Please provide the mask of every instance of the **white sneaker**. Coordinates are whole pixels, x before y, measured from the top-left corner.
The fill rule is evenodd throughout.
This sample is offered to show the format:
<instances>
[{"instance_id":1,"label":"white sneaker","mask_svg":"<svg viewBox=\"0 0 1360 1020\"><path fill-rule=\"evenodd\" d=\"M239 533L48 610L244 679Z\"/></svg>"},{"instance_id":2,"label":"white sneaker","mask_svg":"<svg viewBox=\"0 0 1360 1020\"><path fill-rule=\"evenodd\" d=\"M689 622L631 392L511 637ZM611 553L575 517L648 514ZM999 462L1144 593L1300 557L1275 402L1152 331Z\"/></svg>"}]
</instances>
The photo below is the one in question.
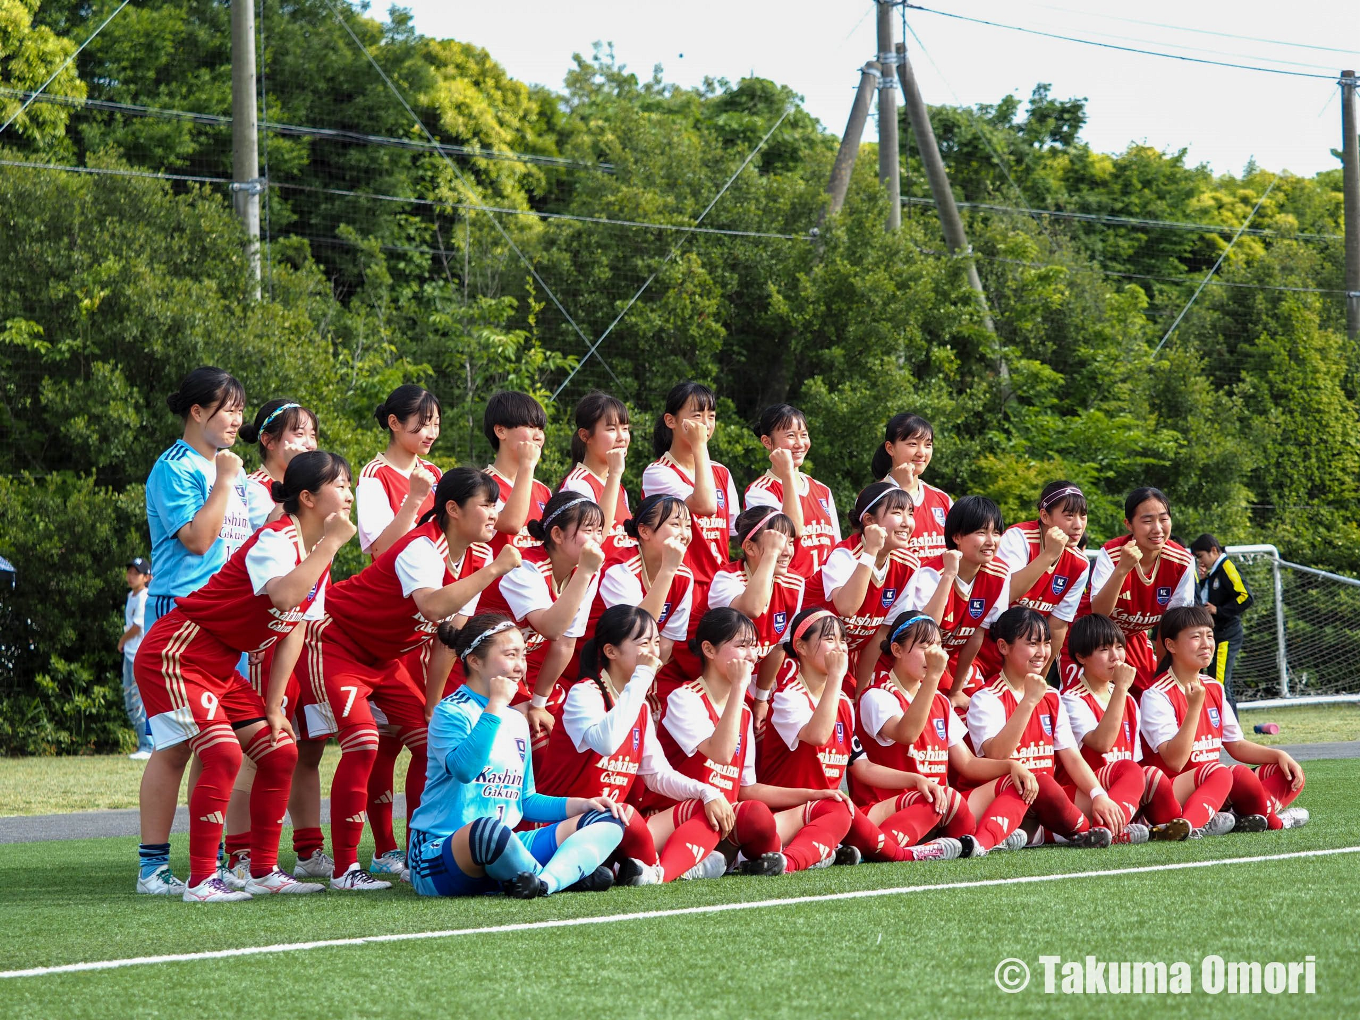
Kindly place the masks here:
<instances>
[{"instance_id":1,"label":"white sneaker","mask_svg":"<svg viewBox=\"0 0 1360 1020\"><path fill-rule=\"evenodd\" d=\"M246 891L229 888L219 877L214 876L193 887L186 887L181 897L185 902L198 903L236 902L253 899Z\"/></svg>"},{"instance_id":2,"label":"white sneaker","mask_svg":"<svg viewBox=\"0 0 1360 1020\"><path fill-rule=\"evenodd\" d=\"M241 877L219 860L217 868L216 877L231 890L238 891L245 889L246 879ZM247 864L247 879L249 874Z\"/></svg>"},{"instance_id":3,"label":"white sneaker","mask_svg":"<svg viewBox=\"0 0 1360 1020\"><path fill-rule=\"evenodd\" d=\"M1150 830L1148 826L1140 823L1128 823L1118 836L1114 837L1113 842L1117 844L1140 844L1148 842L1150 837Z\"/></svg>"},{"instance_id":4,"label":"white sneaker","mask_svg":"<svg viewBox=\"0 0 1360 1020\"><path fill-rule=\"evenodd\" d=\"M250 857L248 852L236 855L235 862L230 869L233 875L244 883L248 883L251 878Z\"/></svg>"},{"instance_id":5,"label":"white sneaker","mask_svg":"<svg viewBox=\"0 0 1360 1020\"><path fill-rule=\"evenodd\" d=\"M370 875L394 875L404 879L408 869L405 855L402 851L394 849L372 859L369 871Z\"/></svg>"},{"instance_id":6,"label":"white sneaker","mask_svg":"<svg viewBox=\"0 0 1360 1020\"><path fill-rule=\"evenodd\" d=\"M368 892L384 890L391 888L391 883L387 881L375 880L369 872L361 870L356 862L348 867L346 871L339 876L331 879L329 885L331 889L339 891L355 891Z\"/></svg>"},{"instance_id":7,"label":"white sneaker","mask_svg":"<svg viewBox=\"0 0 1360 1020\"><path fill-rule=\"evenodd\" d=\"M244 891L251 895L288 894L309 894L323 891L324 886L320 884L299 882L277 867L263 877L251 877L247 882Z\"/></svg>"},{"instance_id":8,"label":"white sneaker","mask_svg":"<svg viewBox=\"0 0 1360 1020\"><path fill-rule=\"evenodd\" d=\"M1278 816L1283 824L1284 829L1298 828L1307 824L1310 819L1310 813L1305 807L1290 806L1278 812Z\"/></svg>"},{"instance_id":9,"label":"white sneaker","mask_svg":"<svg viewBox=\"0 0 1360 1020\"><path fill-rule=\"evenodd\" d=\"M151 752L139 750L128 755L128 759L141 761L148 760L151 756Z\"/></svg>"},{"instance_id":10,"label":"white sneaker","mask_svg":"<svg viewBox=\"0 0 1360 1020\"><path fill-rule=\"evenodd\" d=\"M962 853L962 844L958 839L947 837L941 837L925 843L907 848L912 855L912 859L919 861L929 861L952 860L959 858Z\"/></svg>"},{"instance_id":11,"label":"white sneaker","mask_svg":"<svg viewBox=\"0 0 1360 1020\"><path fill-rule=\"evenodd\" d=\"M174 876L169 865L161 865L151 876L144 878L139 876L136 886L136 893L141 894L178 896L183 894L186 888L185 883Z\"/></svg>"},{"instance_id":12,"label":"white sneaker","mask_svg":"<svg viewBox=\"0 0 1360 1020\"><path fill-rule=\"evenodd\" d=\"M306 860L299 858L293 871L294 877L299 879L314 878L330 879L333 875L334 867L334 860L320 849L316 849Z\"/></svg>"},{"instance_id":13,"label":"white sneaker","mask_svg":"<svg viewBox=\"0 0 1360 1020\"><path fill-rule=\"evenodd\" d=\"M1002 841L991 849L999 851L1013 851L1025 848L1029 838L1024 829L1018 828L1005 837Z\"/></svg>"},{"instance_id":14,"label":"white sneaker","mask_svg":"<svg viewBox=\"0 0 1360 1020\"><path fill-rule=\"evenodd\" d=\"M709 879L722 877L727 872L727 859L720 851L711 852L699 863L679 876L681 880L690 880Z\"/></svg>"}]
</instances>

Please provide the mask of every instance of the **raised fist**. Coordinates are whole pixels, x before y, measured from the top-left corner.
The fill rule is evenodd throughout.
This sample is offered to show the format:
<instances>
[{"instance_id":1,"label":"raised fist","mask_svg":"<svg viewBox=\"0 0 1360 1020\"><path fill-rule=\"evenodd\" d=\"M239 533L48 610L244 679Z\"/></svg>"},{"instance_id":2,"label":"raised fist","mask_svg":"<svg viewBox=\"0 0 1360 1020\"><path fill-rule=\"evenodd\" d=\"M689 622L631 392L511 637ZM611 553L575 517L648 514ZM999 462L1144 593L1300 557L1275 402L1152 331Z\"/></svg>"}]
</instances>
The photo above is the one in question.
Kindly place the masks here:
<instances>
[{"instance_id":1,"label":"raised fist","mask_svg":"<svg viewBox=\"0 0 1360 1020\"><path fill-rule=\"evenodd\" d=\"M327 516L324 523L323 538L334 539L337 546L341 546L348 542L356 533L356 526L347 513L336 512Z\"/></svg>"},{"instance_id":2,"label":"raised fist","mask_svg":"<svg viewBox=\"0 0 1360 1020\"><path fill-rule=\"evenodd\" d=\"M517 693L519 684L513 679L498 675L489 679L488 684L489 691L488 710L493 710L507 706Z\"/></svg>"},{"instance_id":3,"label":"raised fist","mask_svg":"<svg viewBox=\"0 0 1360 1020\"><path fill-rule=\"evenodd\" d=\"M933 682L937 683L944 674L948 661L948 655L940 644L936 643L926 647L924 653L926 669L924 682L928 683Z\"/></svg>"},{"instance_id":4,"label":"raised fist","mask_svg":"<svg viewBox=\"0 0 1360 1020\"><path fill-rule=\"evenodd\" d=\"M229 449L218 450L215 459L216 476L218 480L233 481L242 469L242 459Z\"/></svg>"},{"instance_id":5,"label":"raised fist","mask_svg":"<svg viewBox=\"0 0 1360 1020\"><path fill-rule=\"evenodd\" d=\"M522 558L520 550L511 544L506 544L498 553L492 565L498 576L504 576L521 564Z\"/></svg>"},{"instance_id":6,"label":"raised fist","mask_svg":"<svg viewBox=\"0 0 1360 1020\"><path fill-rule=\"evenodd\" d=\"M1037 673L1026 673L1024 680L1024 697L1034 705L1043 699L1048 690L1048 686L1043 676Z\"/></svg>"},{"instance_id":7,"label":"raised fist","mask_svg":"<svg viewBox=\"0 0 1360 1020\"><path fill-rule=\"evenodd\" d=\"M602 566L605 557L600 545L593 540L588 540L582 545L578 566L588 575L594 574Z\"/></svg>"},{"instance_id":8,"label":"raised fist","mask_svg":"<svg viewBox=\"0 0 1360 1020\"><path fill-rule=\"evenodd\" d=\"M942 567L941 572L943 576L955 577L958 573L961 565L961 553L956 549L946 550L942 555Z\"/></svg>"},{"instance_id":9,"label":"raised fist","mask_svg":"<svg viewBox=\"0 0 1360 1020\"><path fill-rule=\"evenodd\" d=\"M664 540L662 546L662 570L673 573L682 564L687 548L685 543L677 537L671 536Z\"/></svg>"},{"instance_id":10,"label":"raised fist","mask_svg":"<svg viewBox=\"0 0 1360 1020\"><path fill-rule=\"evenodd\" d=\"M1120 548L1118 566L1125 571L1129 571L1138 567L1142 558L1142 553L1135 541L1131 540Z\"/></svg>"},{"instance_id":11,"label":"raised fist","mask_svg":"<svg viewBox=\"0 0 1360 1020\"><path fill-rule=\"evenodd\" d=\"M772 473L781 480L790 481L794 478L796 471L791 451L783 448L778 448L771 451L769 457Z\"/></svg>"},{"instance_id":12,"label":"raised fist","mask_svg":"<svg viewBox=\"0 0 1360 1020\"><path fill-rule=\"evenodd\" d=\"M1067 533L1060 528L1054 526L1047 529L1043 538L1043 553L1051 563L1056 563L1067 546L1069 541Z\"/></svg>"},{"instance_id":13,"label":"raised fist","mask_svg":"<svg viewBox=\"0 0 1360 1020\"><path fill-rule=\"evenodd\" d=\"M693 419L683 419L680 423L680 430L682 435L691 448L706 447L708 440L707 426L704 422Z\"/></svg>"},{"instance_id":14,"label":"raised fist","mask_svg":"<svg viewBox=\"0 0 1360 1020\"><path fill-rule=\"evenodd\" d=\"M532 471L536 466L541 456L542 449L541 444L530 439L526 439L519 443L516 450L516 455L519 469Z\"/></svg>"},{"instance_id":15,"label":"raised fist","mask_svg":"<svg viewBox=\"0 0 1360 1020\"><path fill-rule=\"evenodd\" d=\"M1120 688L1126 691L1132 686L1136 679L1137 671L1132 665L1125 662L1116 665L1113 669L1113 682L1115 687Z\"/></svg>"},{"instance_id":16,"label":"raised fist","mask_svg":"<svg viewBox=\"0 0 1360 1020\"><path fill-rule=\"evenodd\" d=\"M410 497L418 504L422 502L435 486L435 480L433 474L421 465L417 465L410 477Z\"/></svg>"},{"instance_id":17,"label":"raised fist","mask_svg":"<svg viewBox=\"0 0 1360 1020\"><path fill-rule=\"evenodd\" d=\"M614 447L606 453L607 475L620 479L625 472L627 447Z\"/></svg>"},{"instance_id":18,"label":"raised fist","mask_svg":"<svg viewBox=\"0 0 1360 1020\"><path fill-rule=\"evenodd\" d=\"M887 533L885 529L876 524L869 523L864 526L862 539L864 552L877 556L883 549L887 539Z\"/></svg>"}]
</instances>

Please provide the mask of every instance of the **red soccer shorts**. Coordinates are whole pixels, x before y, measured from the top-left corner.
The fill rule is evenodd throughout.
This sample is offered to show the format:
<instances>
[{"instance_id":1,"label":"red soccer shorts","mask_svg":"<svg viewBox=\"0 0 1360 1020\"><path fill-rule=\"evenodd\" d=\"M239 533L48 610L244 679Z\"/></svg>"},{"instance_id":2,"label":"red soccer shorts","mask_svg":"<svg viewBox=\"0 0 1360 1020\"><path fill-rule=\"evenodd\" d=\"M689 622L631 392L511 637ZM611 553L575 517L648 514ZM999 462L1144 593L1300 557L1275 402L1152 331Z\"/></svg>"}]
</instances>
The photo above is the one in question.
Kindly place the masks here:
<instances>
[{"instance_id":1,"label":"red soccer shorts","mask_svg":"<svg viewBox=\"0 0 1360 1020\"><path fill-rule=\"evenodd\" d=\"M372 710L375 706L385 718L384 722L400 729L424 729L426 724L423 690L408 668L409 658L382 663L369 663L334 631L336 624L329 618L308 625L305 648L299 667L303 677L300 713L308 739L317 739L356 728L375 728L379 723Z\"/></svg>"}]
</instances>

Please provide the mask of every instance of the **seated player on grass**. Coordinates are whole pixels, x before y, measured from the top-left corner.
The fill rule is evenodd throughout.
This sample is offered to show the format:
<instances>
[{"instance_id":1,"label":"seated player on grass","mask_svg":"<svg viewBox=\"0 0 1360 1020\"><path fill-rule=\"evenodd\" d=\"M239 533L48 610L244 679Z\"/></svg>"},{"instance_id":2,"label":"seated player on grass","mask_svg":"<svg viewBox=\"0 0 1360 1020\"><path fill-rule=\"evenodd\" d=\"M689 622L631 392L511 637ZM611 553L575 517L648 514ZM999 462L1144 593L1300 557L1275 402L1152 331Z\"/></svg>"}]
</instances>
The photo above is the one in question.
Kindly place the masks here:
<instances>
[{"instance_id":1,"label":"seated player on grass","mask_svg":"<svg viewBox=\"0 0 1360 1020\"><path fill-rule=\"evenodd\" d=\"M509 707L527 670L524 637L513 621L497 614L477 614L461 628L442 623L438 637L457 654L465 670L465 684L436 705L429 723L427 784L419 807L412 816L408 858L414 889L425 896L479 895L500 889L512 897L528 899L572 888L598 892L613 885L612 871L600 865L617 848L624 831L620 805L607 798L548 797L535 791L526 715ZM522 832L512 831L521 819L554 824Z\"/></svg>"}]
</instances>

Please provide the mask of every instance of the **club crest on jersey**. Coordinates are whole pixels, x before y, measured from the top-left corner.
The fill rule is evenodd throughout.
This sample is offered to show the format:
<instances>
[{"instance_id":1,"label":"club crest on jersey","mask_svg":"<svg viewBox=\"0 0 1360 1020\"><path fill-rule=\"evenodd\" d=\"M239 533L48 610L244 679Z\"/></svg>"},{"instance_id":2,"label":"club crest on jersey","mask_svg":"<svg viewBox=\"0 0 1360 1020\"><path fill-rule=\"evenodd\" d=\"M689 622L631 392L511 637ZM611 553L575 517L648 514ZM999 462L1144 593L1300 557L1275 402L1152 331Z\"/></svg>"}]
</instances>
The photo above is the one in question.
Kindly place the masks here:
<instances>
[{"instance_id":1,"label":"club crest on jersey","mask_svg":"<svg viewBox=\"0 0 1360 1020\"><path fill-rule=\"evenodd\" d=\"M540 515L544 511L546 507L545 503L541 501L537 501L538 509L539 507Z\"/></svg>"},{"instance_id":2,"label":"club crest on jersey","mask_svg":"<svg viewBox=\"0 0 1360 1020\"><path fill-rule=\"evenodd\" d=\"M974 619L980 619L984 614L986 607L986 600L983 598L970 598L968 605L969 615Z\"/></svg>"},{"instance_id":3,"label":"club crest on jersey","mask_svg":"<svg viewBox=\"0 0 1360 1020\"><path fill-rule=\"evenodd\" d=\"M1050 714L1045 713L1040 715L1040 719L1045 735L1052 736L1053 732L1052 717Z\"/></svg>"},{"instance_id":4,"label":"club crest on jersey","mask_svg":"<svg viewBox=\"0 0 1360 1020\"><path fill-rule=\"evenodd\" d=\"M881 605L885 608L890 608L896 599L897 591L896 587L891 587L882 589L881 598Z\"/></svg>"},{"instance_id":5,"label":"club crest on jersey","mask_svg":"<svg viewBox=\"0 0 1360 1020\"><path fill-rule=\"evenodd\" d=\"M1056 596L1062 595L1068 585L1070 579L1064 575L1055 575L1052 580L1051 585L1052 593Z\"/></svg>"},{"instance_id":6,"label":"club crest on jersey","mask_svg":"<svg viewBox=\"0 0 1360 1020\"><path fill-rule=\"evenodd\" d=\"M664 624L670 614L672 607L672 603L668 601L663 604L663 606L658 623L660 625Z\"/></svg>"},{"instance_id":7,"label":"club crest on jersey","mask_svg":"<svg viewBox=\"0 0 1360 1020\"><path fill-rule=\"evenodd\" d=\"M1221 721L1219 710L1211 705L1208 709L1208 715L1211 726L1216 729L1220 729Z\"/></svg>"},{"instance_id":8,"label":"club crest on jersey","mask_svg":"<svg viewBox=\"0 0 1360 1020\"><path fill-rule=\"evenodd\" d=\"M777 634L782 634L787 625L787 612L777 612L773 614L772 621L774 629Z\"/></svg>"},{"instance_id":9,"label":"club crest on jersey","mask_svg":"<svg viewBox=\"0 0 1360 1020\"><path fill-rule=\"evenodd\" d=\"M944 719L940 718L937 718L933 720L937 737L941 740L945 740L947 735L946 723Z\"/></svg>"},{"instance_id":10,"label":"club crest on jersey","mask_svg":"<svg viewBox=\"0 0 1360 1020\"><path fill-rule=\"evenodd\" d=\"M526 756L526 743L524 739L520 738L515 738L516 749L523 763Z\"/></svg>"},{"instance_id":11,"label":"club crest on jersey","mask_svg":"<svg viewBox=\"0 0 1360 1020\"><path fill-rule=\"evenodd\" d=\"M640 728L635 726L632 731L632 744L634 751L639 750L641 738L640 733Z\"/></svg>"},{"instance_id":12,"label":"club crest on jersey","mask_svg":"<svg viewBox=\"0 0 1360 1020\"><path fill-rule=\"evenodd\" d=\"M725 492L722 488L718 488L716 492L716 502L719 510L725 510Z\"/></svg>"},{"instance_id":13,"label":"club crest on jersey","mask_svg":"<svg viewBox=\"0 0 1360 1020\"><path fill-rule=\"evenodd\" d=\"M1125 741L1131 743L1132 740L1131 735L1131 730L1129 721L1126 718L1123 722L1123 729Z\"/></svg>"},{"instance_id":14,"label":"club crest on jersey","mask_svg":"<svg viewBox=\"0 0 1360 1020\"><path fill-rule=\"evenodd\" d=\"M835 725L836 738L837 743L844 743L844 723L838 719Z\"/></svg>"},{"instance_id":15,"label":"club crest on jersey","mask_svg":"<svg viewBox=\"0 0 1360 1020\"><path fill-rule=\"evenodd\" d=\"M1170 586L1159 586L1156 591L1156 599L1159 605L1166 606L1169 602L1171 598L1172 590Z\"/></svg>"},{"instance_id":16,"label":"club crest on jersey","mask_svg":"<svg viewBox=\"0 0 1360 1020\"><path fill-rule=\"evenodd\" d=\"M933 514L939 526L943 527L946 519L946 511L940 507L932 507Z\"/></svg>"}]
</instances>

